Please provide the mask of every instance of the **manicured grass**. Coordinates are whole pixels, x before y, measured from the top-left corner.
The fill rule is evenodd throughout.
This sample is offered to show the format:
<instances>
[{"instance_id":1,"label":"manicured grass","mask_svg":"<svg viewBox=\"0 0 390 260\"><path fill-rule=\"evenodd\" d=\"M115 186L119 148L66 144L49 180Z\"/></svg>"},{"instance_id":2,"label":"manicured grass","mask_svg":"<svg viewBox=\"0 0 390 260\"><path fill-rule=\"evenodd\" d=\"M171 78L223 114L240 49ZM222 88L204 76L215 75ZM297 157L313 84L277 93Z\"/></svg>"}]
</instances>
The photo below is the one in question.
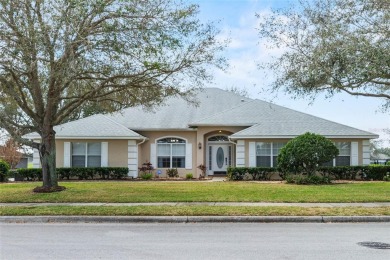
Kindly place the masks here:
<instances>
[{"instance_id":1,"label":"manicured grass","mask_svg":"<svg viewBox=\"0 0 390 260\"><path fill-rule=\"evenodd\" d=\"M0 202L110 202L114 203L127 202L390 202L390 182L368 182L311 186L276 183L236 182L129 182L125 181L109 182L61 182L67 189L61 192L45 194L36 194L32 192L33 188L42 184L40 182L30 183L10 183L0 184Z\"/></svg>"},{"instance_id":2,"label":"manicured grass","mask_svg":"<svg viewBox=\"0 0 390 260\"><path fill-rule=\"evenodd\" d=\"M35 206L33 207L0 207L0 216L7 216L62 215L78 215L101 216L373 216L390 215L390 207L367 208L357 207L329 208L325 208L315 207L311 208L297 207L252 207L230 206L129 206L46 206Z\"/></svg>"}]
</instances>

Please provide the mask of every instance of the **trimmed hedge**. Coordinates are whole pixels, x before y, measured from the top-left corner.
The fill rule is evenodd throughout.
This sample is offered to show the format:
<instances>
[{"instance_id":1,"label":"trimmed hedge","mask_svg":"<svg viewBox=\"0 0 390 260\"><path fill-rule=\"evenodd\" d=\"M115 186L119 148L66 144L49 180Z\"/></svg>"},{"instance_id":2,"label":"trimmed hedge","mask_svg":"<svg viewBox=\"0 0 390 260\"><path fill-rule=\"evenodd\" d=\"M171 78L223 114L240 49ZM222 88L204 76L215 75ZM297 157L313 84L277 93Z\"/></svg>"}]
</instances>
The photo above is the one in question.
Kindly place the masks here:
<instances>
[{"instance_id":1,"label":"trimmed hedge","mask_svg":"<svg viewBox=\"0 0 390 260\"><path fill-rule=\"evenodd\" d=\"M357 179L370 180L383 180L387 173L390 173L390 166L378 165L372 165L368 166L347 166L325 167L321 167L318 169L318 173L323 176L338 180L353 180ZM270 180L271 175L275 173L284 179L286 175L280 174L279 168L267 167L229 167L227 171L227 178L230 180Z\"/></svg>"},{"instance_id":2,"label":"trimmed hedge","mask_svg":"<svg viewBox=\"0 0 390 260\"><path fill-rule=\"evenodd\" d=\"M77 179L81 180L88 179L94 179L98 178L103 179L121 179L127 176L128 172L128 167L93 167L91 168L57 168L56 170L59 179ZM17 172L24 180L33 181L39 180L40 182L42 179L42 168L35 168L33 169L18 169Z\"/></svg>"},{"instance_id":3,"label":"trimmed hedge","mask_svg":"<svg viewBox=\"0 0 390 260\"><path fill-rule=\"evenodd\" d=\"M227 170L227 176L228 180L270 180L271 175L275 173L278 173L277 169L272 167L229 167Z\"/></svg>"}]
</instances>

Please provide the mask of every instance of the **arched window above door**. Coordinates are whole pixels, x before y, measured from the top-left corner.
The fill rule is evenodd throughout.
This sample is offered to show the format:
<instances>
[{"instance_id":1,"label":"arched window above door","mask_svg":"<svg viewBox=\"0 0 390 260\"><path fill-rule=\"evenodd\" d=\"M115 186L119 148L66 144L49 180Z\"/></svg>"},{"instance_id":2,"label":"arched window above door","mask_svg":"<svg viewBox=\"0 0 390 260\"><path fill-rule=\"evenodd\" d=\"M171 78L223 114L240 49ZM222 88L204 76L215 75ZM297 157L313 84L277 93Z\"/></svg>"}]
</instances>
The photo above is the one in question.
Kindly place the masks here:
<instances>
[{"instance_id":1,"label":"arched window above door","mask_svg":"<svg viewBox=\"0 0 390 260\"><path fill-rule=\"evenodd\" d=\"M208 141L229 141L227 136L217 135L219 136L213 136L209 138L208 137Z\"/></svg>"}]
</instances>

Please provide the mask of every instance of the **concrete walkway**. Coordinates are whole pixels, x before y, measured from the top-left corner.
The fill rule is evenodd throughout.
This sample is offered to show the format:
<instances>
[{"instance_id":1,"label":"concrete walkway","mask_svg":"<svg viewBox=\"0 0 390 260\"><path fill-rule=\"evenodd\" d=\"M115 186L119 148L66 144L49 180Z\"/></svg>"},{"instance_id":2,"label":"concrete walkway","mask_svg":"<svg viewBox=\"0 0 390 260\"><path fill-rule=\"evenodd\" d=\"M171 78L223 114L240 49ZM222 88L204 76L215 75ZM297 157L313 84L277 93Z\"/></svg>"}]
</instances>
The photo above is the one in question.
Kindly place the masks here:
<instances>
[{"instance_id":1,"label":"concrete walkway","mask_svg":"<svg viewBox=\"0 0 390 260\"><path fill-rule=\"evenodd\" d=\"M129 206L195 206L238 206L261 207L273 206L278 207L323 207L327 208L350 207L365 207L369 208L380 207L390 207L390 202L359 203L279 203L257 202L158 202L154 203L0 203L0 207L14 206L21 207L30 207L43 206L47 207L54 206Z\"/></svg>"}]
</instances>

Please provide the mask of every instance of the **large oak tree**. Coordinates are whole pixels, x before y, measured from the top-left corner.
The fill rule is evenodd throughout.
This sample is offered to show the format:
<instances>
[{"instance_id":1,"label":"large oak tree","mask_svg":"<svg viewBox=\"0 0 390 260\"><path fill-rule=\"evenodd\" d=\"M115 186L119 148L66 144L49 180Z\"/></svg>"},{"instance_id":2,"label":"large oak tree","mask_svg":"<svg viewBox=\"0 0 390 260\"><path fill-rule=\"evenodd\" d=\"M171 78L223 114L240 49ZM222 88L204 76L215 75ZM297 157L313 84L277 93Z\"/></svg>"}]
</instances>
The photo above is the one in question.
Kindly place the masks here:
<instances>
[{"instance_id":1,"label":"large oak tree","mask_svg":"<svg viewBox=\"0 0 390 260\"><path fill-rule=\"evenodd\" d=\"M4 128L16 139L29 132L37 132L41 137L41 143L25 142L39 150L43 175L43 188L55 190L58 186L57 177L55 173L55 133L53 127L74 118L100 112L111 112L135 105L153 106L161 103L167 96L178 95L188 98L192 91L211 79L207 69L208 65L223 67L225 62L217 53L224 47L216 39L217 31L212 24L202 24L197 18L198 7L174 0L87 0L0 0L0 128Z\"/></svg>"},{"instance_id":2,"label":"large oak tree","mask_svg":"<svg viewBox=\"0 0 390 260\"><path fill-rule=\"evenodd\" d=\"M285 51L270 63L262 64L265 68L270 69L276 73L276 79L271 86L276 90L282 89L296 96L310 96L315 97L317 93L325 92L329 96L341 92L345 92L352 95L380 98L384 101L384 108L388 110L390 103L390 1L383 0L301 0L299 5L292 9L284 10L277 10L268 15L257 14L260 20L259 34L261 38L274 48L280 48Z\"/></svg>"}]
</instances>

